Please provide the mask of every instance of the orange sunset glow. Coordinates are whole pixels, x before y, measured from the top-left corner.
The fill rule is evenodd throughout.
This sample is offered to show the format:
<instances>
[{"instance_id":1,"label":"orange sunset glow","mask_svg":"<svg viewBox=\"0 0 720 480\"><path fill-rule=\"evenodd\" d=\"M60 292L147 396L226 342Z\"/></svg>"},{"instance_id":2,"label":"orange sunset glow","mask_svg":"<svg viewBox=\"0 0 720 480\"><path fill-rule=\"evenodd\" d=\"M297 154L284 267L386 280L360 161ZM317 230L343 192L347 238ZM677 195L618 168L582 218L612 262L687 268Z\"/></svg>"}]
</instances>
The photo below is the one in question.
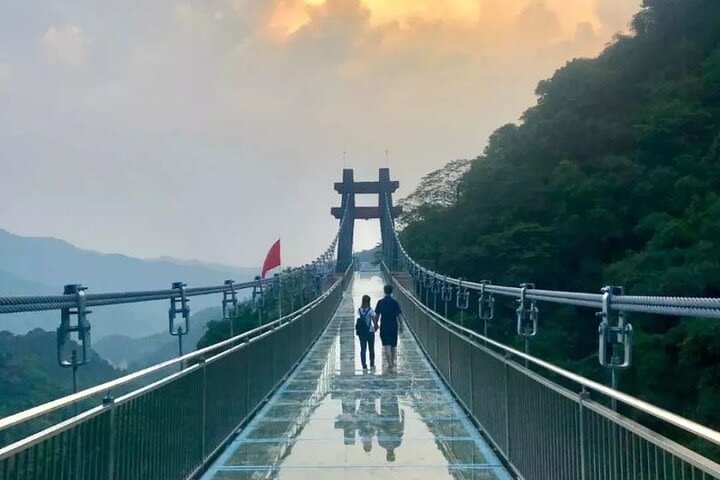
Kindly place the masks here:
<instances>
[{"instance_id":1,"label":"orange sunset glow","mask_svg":"<svg viewBox=\"0 0 720 480\"><path fill-rule=\"evenodd\" d=\"M278 39L284 39L312 22L315 16L330 8L329 3L333 3L335 8L359 4L367 11L370 26L377 27L392 24L402 28L411 29L413 25L435 23L455 26L459 28L471 28L482 25L500 29L514 19L525 9L538 5L546 8L554 14L566 35L573 34L578 24L584 23L596 28L602 26L596 11L597 0L416 0L409 2L402 0L363 0L349 1L327 0L282 0L276 3L267 26L268 30Z\"/></svg>"}]
</instances>

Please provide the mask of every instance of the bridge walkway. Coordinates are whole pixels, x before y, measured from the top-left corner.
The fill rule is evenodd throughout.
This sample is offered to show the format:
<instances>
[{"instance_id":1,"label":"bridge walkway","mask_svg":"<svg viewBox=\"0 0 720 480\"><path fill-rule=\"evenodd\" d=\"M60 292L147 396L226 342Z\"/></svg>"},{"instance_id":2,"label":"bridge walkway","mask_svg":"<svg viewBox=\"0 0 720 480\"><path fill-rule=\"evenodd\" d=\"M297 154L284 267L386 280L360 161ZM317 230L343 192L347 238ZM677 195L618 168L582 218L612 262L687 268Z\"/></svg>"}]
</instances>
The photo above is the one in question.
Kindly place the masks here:
<instances>
[{"instance_id":1,"label":"bridge walkway","mask_svg":"<svg viewBox=\"0 0 720 480\"><path fill-rule=\"evenodd\" d=\"M443 384L406 328L398 347L398 374L387 374L384 369L379 341L376 335L376 371L363 372L359 361L359 344L354 332L355 313L363 294L369 294L375 303L382 294L382 280L377 274L359 273L325 331L299 366L207 471L201 480L292 479L432 479L502 480L511 478Z\"/></svg>"}]
</instances>

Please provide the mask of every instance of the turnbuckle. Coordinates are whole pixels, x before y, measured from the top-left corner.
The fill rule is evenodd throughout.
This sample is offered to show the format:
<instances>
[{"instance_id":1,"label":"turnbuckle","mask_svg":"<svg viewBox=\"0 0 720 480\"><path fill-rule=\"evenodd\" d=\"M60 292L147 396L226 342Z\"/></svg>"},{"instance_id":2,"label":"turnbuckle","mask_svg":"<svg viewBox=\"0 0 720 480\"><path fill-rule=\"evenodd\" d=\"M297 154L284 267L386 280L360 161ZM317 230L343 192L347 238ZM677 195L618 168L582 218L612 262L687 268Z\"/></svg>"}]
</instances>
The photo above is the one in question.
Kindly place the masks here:
<instances>
[{"instance_id":1,"label":"turnbuckle","mask_svg":"<svg viewBox=\"0 0 720 480\"><path fill-rule=\"evenodd\" d=\"M253 286L252 294L252 298L253 304L255 308L260 308L264 305L265 301L264 296L264 290L262 280L260 276L256 276L254 280L255 280L255 284Z\"/></svg>"},{"instance_id":2,"label":"turnbuckle","mask_svg":"<svg viewBox=\"0 0 720 480\"><path fill-rule=\"evenodd\" d=\"M447 282L447 275L443 280L443 284L441 288L441 298L443 302L449 302L452 300L453 294L453 289L451 285Z\"/></svg>"},{"instance_id":3,"label":"turnbuckle","mask_svg":"<svg viewBox=\"0 0 720 480\"><path fill-rule=\"evenodd\" d=\"M463 283L464 279L460 278L457 288L456 303L456 308L460 310L467 310L469 306L469 297L470 293L466 286Z\"/></svg>"},{"instance_id":4,"label":"turnbuckle","mask_svg":"<svg viewBox=\"0 0 720 480\"><path fill-rule=\"evenodd\" d=\"M517 331L518 335L528 338L536 336L538 329L538 310L535 299L528 300L526 297L527 289L534 289L535 285L532 283L524 283L520 284L521 290L519 299L518 300L518 307L516 311L517 315Z\"/></svg>"},{"instance_id":5,"label":"turnbuckle","mask_svg":"<svg viewBox=\"0 0 720 480\"><path fill-rule=\"evenodd\" d=\"M230 288L230 291L223 291L222 308L223 316L223 320L229 320L237 315L237 306L238 302L235 289L234 282L233 280L227 280L223 283ZM230 309L228 309L228 305L232 305Z\"/></svg>"},{"instance_id":6,"label":"turnbuckle","mask_svg":"<svg viewBox=\"0 0 720 480\"><path fill-rule=\"evenodd\" d=\"M440 291L440 282L438 278L433 277L430 288L433 295L437 295Z\"/></svg>"},{"instance_id":7,"label":"turnbuckle","mask_svg":"<svg viewBox=\"0 0 720 480\"><path fill-rule=\"evenodd\" d=\"M310 296L314 290L315 286L315 275L310 264L307 267L307 272L306 270L305 275L307 286L307 290Z\"/></svg>"},{"instance_id":8,"label":"turnbuckle","mask_svg":"<svg viewBox=\"0 0 720 480\"><path fill-rule=\"evenodd\" d=\"M175 282L171 285L173 290L179 290L179 296L174 296L170 298L169 321L169 333L174 336L182 336L188 333L189 329L189 317L190 311L189 304L189 300L186 296L185 290L186 284L182 282ZM176 320L179 313L184 323L184 329L182 323L176 324Z\"/></svg>"},{"instance_id":9,"label":"turnbuckle","mask_svg":"<svg viewBox=\"0 0 720 480\"><path fill-rule=\"evenodd\" d=\"M599 337L599 346L598 355L599 363L604 367L615 370L626 369L630 367L632 362L632 354L633 332L631 324L626 322L624 312L620 311L615 314L611 311L613 296L625 294L623 287L615 286L607 286L601 289L602 295L602 311L595 314L602 318L598 329Z\"/></svg>"},{"instance_id":10,"label":"turnbuckle","mask_svg":"<svg viewBox=\"0 0 720 480\"><path fill-rule=\"evenodd\" d=\"M412 288L416 294L420 294L419 271L416 265L410 262L409 274L410 273L412 280Z\"/></svg>"},{"instance_id":11,"label":"turnbuckle","mask_svg":"<svg viewBox=\"0 0 720 480\"><path fill-rule=\"evenodd\" d=\"M319 272L315 274L314 279L314 283L316 294L319 297L322 293L323 276L319 273Z\"/></svg>"},{"instance_id":12,"label":"turnbuckle","mask_svg":"<svg viewBox=\"0 0 720 480\"><path fill-rule=\"evenodd\" d=\"M71 367L75 368L88 362L88 352L90 349L90 332L91 326L86 316L92 312L87 309L85 291L88 288L79 284L69 284L64 286L64 295L75 295L75 299L76 305L71 307L65 307L61 309L61 321L57 331L57 356L58 364L62 367ZM67 345L71 340L71 333L77 333L77 343L80 347L79 352L75 345L71 350L69 358L65 352ZM75 325L71 324L71 319L74 315L77 320Z\"/></svg>"},{"instance_id":13,"label":"turnbuckle","mask_svg":"<svg viewBox=\"0 0 720 480\"><path fill-rule=\"evenodd\" d=\"M272 297L276 299L279 299L281 295L281 278L280 273L275 273L273 277L274 277L274 284L272 289L271 290Z\"/></svg>"},{"instance_id":14,"label":"turnbuckle","mask_svg":"<svg viewBox=\"0 0 720 480\"><path fill-rule=\"evenodd\" d=\"M480 319L486 321L494 318L494 310L495 302L494 293L486 291L486 285L493 283L488 280L482 280L480 283L480 290L478 302L478 314Z\"/></svg>"},{"instance_id":15,"label":"turnbuckle","mask_svg":"<svg viewBox=\"0 0 720 480\"><path fill-rule=\"evenodd\" d=\"M327 253L323 253L320 258L318 264L320 272L323 276L327 273Z\"/></svg>"},{"instance_id":16,"label":"turnbuckle","mask_svg":"<svg viewBox=\"0 0 720 480\"><path fill-rule=\"evenodd\" d=\"M424 279L423 284L426 289L431 290L432 286L434 282L434 277L428 274L424 273Z\"/></svg>"}]
</instances>

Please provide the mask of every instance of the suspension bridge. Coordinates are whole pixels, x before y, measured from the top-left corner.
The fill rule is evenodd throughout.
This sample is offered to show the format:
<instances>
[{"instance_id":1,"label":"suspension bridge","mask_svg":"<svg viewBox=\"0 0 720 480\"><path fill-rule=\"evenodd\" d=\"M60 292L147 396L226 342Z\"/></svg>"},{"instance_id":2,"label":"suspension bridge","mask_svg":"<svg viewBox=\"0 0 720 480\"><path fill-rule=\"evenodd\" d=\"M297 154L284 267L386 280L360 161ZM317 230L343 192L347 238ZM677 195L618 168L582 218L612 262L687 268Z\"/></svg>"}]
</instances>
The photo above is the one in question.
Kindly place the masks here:
<instances>
[{"instance_id":1,"label":"suspension bridge","mask_svg":"<svg viewBox=\"0 0 720 480\"><path fill-rule=\"evenodd\" d=\"M720 299L625 295L621 287L604 286L594 293L543 290L530 283L508 286L451 278L423 267L410 257L400 241L393 220L402 211L391 202L399 183L390 180L389 170L381 168L378 182L356 182L350 169L335 186L342 204L331 211L341 226L329 247L314 262L266 280L190 288L178 281L166 290L96 293L80 285L66 285L63 295L0 298L0 313L59 310L58 363L75 372L89 360L91 307L151 301L169 301L169 333L178 337L179 354L176 358L0 419L0 480L43 479L69 480L339 478L591 480L622 479L672 479L695 480L720 478L720 432L624 393L617 388L617 374L632 365L633 335L629 312L720 319ZM543 303L572 305L598 313L598 363L614 374L608 385L585 378L531 355L532 339L540 334L538 313ZM240 290L251 289L259 313L264 299L293 281L305 292L303 305L286 315L281 309L273 321L270 316L256 328L202 349L184 353L181 339L190 329L190 297L216 294L225 319L233 326ZM386 372L382 361L371 371L361 369L353 323L361 294L379 298L384 283L392 284L408 326L400 337L397 373ZM382 270L358 272L352 256L354 220L374 218L381 222ZM518 349L489 338L486 327L498 316L512 314L523 348ZM378 195L378 207L356 207L356 194ZM482 332L467 328L463 319L472 316L482 324ZM515 300L514 309L503 312L504 299Z\"/></svg>"}]
</instances>

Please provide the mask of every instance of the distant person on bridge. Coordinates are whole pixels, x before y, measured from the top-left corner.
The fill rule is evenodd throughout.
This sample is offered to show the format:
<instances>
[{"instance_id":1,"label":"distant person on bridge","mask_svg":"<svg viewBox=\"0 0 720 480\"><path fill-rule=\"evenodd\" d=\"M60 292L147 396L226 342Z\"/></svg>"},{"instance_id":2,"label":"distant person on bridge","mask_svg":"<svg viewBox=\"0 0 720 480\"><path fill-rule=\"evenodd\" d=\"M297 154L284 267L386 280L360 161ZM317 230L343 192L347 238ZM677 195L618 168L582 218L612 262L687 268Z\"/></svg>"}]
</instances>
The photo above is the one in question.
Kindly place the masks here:
<instances>
[{"instance_id":1,"label":"distant person on bridge","mask_svg":"<svg viewBox=\"0 0 720 480\"><path fill-rule=\"evenodd\" d=\"M380 337L383 347L383 352L388 368L388 372L392 373L396 371L396 364L397 356L396 351L398 339L398 333L403 333L403 315L399 304L396 299L392 297L393 288L392 285L385 285L384 289L385 297L378 301L375 311L375 329L377 329L379 320Z\"/></svg>"},{"instance_id":2,"label":"distant person on bridge","mask_svg":"<svg viewBox=\"0 0 720 480\"><path fill-rule=\"evenodd\" d=\"M371 298L367 295L363 295L361 305L358 311L358 317L356 321L356 333L359 338L361 350L361 362L363 370L367 370L367 351L369 346L370 368L375 369L374 333L375 329L373 324L375 317L375 313L371 307Z\"/></svg>"}]
</instances>

